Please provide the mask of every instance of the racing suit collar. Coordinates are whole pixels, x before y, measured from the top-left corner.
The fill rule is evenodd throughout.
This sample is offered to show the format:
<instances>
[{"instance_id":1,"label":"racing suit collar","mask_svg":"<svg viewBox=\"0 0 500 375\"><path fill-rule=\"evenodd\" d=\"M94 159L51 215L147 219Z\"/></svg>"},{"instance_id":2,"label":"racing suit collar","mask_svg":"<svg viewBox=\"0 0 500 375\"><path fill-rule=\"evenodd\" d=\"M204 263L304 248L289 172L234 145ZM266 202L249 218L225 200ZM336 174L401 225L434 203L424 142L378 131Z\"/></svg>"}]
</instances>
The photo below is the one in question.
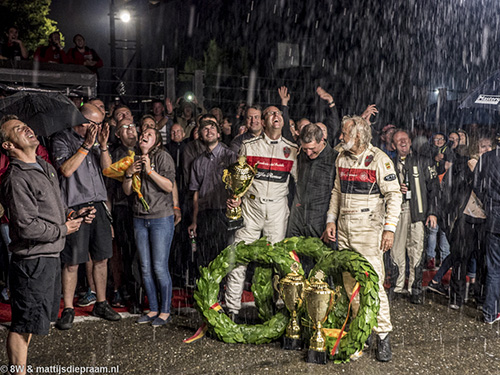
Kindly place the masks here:
<instances>
[{"instance_id":1,"label":"racing suit collar","mask_svg":"<svg viewBox=\"0 0 500 375\"><path fill-rule=\"evenodd\" d=\"M274 140L270 138L263 132L262 135L262 137L266 143L270 144L270 145L279 143L281 141L282 137L280 136L278 139Z\"/></svg>"},{"instance_id":2,"label":"racing suit collar","mask_svg":"<svg viewBox=\"0 0 500 375\"><path fill-rule=\"evenodd\" d=\"M355 155L347 151L344 152L350 159L355 160L356 160L356 164L360 165L363 161L368 153L374 154L373 153L373 146L370 144L368 144L367 148L360 154L359 155Z\"/></svg>"}]
</instances>

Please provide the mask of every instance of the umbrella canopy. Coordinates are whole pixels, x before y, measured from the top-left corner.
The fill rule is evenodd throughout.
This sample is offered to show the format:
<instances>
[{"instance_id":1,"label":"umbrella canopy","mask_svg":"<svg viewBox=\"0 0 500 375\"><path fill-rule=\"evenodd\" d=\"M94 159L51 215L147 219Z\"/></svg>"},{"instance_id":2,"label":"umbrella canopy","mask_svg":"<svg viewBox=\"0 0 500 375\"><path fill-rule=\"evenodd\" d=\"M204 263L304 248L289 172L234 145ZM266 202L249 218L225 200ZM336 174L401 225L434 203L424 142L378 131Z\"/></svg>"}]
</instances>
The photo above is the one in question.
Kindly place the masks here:
<instances>
[{"instance_id":1,"label":"umbrella canopy","mask_svg":"<svg viewBox=\"0 0 500 375\"><path fill-rule=\"evenodd\" d=\"M484 81L463 99L460 104L459 109L472 108L500 111L500 70L498 70Z\"/></svg>"},{"instance_id":2,"label":"umbrella canopy","mask_svg":"<svg viewBox=\"0 0 500 375\"><path fill-rule=\"evenodd\" d=\"M13 114L32 128L37 135L48 137L54 133L79 124L85 123L87 121L69 98L59 93L43 93L19 92L0 100L0 115L6 115Z\"/></svg>"},{"instance_id":3,"label":"umbrella canopy","mask_svg":"<svg viewBox=\"0 0 500 375\"><path fill-rule=\"evenodd\" d=\"M480 125L487 125L491 126L500 123L500 115L498 112L474 107L460 109L460 103L454 100L442 102L439 106L437 102L430 105L422 112L418 114L414 117L416 122L424 125L428 128L441 131L446 132L462 127L465 125L476 123Z\"/></svg>"}]
</instances>

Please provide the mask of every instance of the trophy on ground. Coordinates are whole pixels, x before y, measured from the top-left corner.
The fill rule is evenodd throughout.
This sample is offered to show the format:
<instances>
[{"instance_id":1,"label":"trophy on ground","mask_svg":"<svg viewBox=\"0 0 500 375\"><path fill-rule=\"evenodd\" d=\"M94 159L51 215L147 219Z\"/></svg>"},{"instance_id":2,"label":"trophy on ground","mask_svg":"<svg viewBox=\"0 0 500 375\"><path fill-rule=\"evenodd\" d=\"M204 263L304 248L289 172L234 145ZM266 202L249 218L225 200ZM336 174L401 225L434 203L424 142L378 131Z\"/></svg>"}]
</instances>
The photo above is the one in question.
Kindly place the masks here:
<instances>
[{"instance_id":1,"label":"trophy on ground","mask_svg":"<svg viewBox=\"0 0 500 375\"><path fill-rule=\"evenodd\" d=\"M240 156L237 161L237 162L230 165L224 171L222 179L226 188L234 199L238 200L244 195L251 185L256 173L256 165L252 168L246 161L245 156ZM227 209L226 216L228 219L228 230L234 230L244 227L241 207L236 207L238 208Z\"/></svg>"},{"instance_id":2,"label":"trophy on ground","mask_svg":"<svg viewBox=\"0 0 500 375\"><path fill-rule=\"evenodd\" d=\"M292 272L287 274L279 283L279 291L280 295L283 300L286 307L290 314L290 321L286 328L285 335L283 338L283 343L282 348L286 350L302 350L301 330L297 318L297 310L303 305L303 294L306 281L303 276L298 273L300 263L294 262L290 268Z\"/></svg>"},{"instance_id":3,"label":"trophy on ground","mask_svg":"<svg viewBox=\"0 0 500 375\"><path fill-rule=\"evenodd\" d=\"M306 362L310 363L323 364L327 364L326 338L321 326L326 320L330 312L334 305L334 300L335 292L329 288L327 283L323 281L325 276L324 272L320 270L312 278L310 284L304 291L306 306L308 314L312 321L314 326L314 332L310 339L310 343Z\"/></svg>"}]
</instances>

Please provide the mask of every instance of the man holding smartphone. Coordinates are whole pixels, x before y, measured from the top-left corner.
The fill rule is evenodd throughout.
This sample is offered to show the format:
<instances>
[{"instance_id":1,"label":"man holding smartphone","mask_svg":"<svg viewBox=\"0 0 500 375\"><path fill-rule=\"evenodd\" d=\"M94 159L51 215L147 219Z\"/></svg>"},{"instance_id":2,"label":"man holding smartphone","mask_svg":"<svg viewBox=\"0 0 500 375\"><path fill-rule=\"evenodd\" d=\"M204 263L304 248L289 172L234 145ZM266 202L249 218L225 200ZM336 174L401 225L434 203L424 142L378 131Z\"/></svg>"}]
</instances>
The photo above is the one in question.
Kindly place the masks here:
<instances>
[{"instance_id":1,"label":"man holding smartphone","mask_svg":"<svg viewBox=\"0 0 500 375\"><path fill-rule=\"evenodd\" d=\"M2 151L10 157L10 166L2 178L1 193L1 204L5 207L9 220L11 242L9 247L12 252L12 258L10 266L10 280L12 321L7 339L7 352L10 366L17 366L9 369L12 374L23 374L27 361L28 347L32 334L47 335L50 327L50 322L56 320L60 301L60 262L59 255L64 246L66 236L78 231L83 219L81 215L85 215L87 224L92 222L94 210L88 206L77 212L70 212L61 201L59 186L56 172L52 166L35 154L39 143L33 131L15 116L6 116L0 123L0 142Z\"/></svg>"}]
</instances>

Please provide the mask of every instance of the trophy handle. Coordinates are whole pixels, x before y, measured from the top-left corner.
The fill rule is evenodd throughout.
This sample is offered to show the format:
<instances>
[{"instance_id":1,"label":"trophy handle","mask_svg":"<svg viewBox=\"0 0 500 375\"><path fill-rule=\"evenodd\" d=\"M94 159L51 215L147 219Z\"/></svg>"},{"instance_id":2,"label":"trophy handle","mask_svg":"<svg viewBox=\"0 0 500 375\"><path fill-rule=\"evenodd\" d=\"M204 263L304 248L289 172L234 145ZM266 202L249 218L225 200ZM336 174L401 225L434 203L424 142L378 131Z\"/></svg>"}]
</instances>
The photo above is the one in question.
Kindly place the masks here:
<instances>
[{"instance_id":1,"label":"trophy handle","mask_svg":"<svg viewBox=\"0 0 500 375\"><path fill-rule=\"evenodd\" d=\"M281 289L280 285L279 281L280 281L279 275L275 274L273 278L273 286L277 293L278 292L281 298L282 287Z\"/></svg>"}]
</instances>

